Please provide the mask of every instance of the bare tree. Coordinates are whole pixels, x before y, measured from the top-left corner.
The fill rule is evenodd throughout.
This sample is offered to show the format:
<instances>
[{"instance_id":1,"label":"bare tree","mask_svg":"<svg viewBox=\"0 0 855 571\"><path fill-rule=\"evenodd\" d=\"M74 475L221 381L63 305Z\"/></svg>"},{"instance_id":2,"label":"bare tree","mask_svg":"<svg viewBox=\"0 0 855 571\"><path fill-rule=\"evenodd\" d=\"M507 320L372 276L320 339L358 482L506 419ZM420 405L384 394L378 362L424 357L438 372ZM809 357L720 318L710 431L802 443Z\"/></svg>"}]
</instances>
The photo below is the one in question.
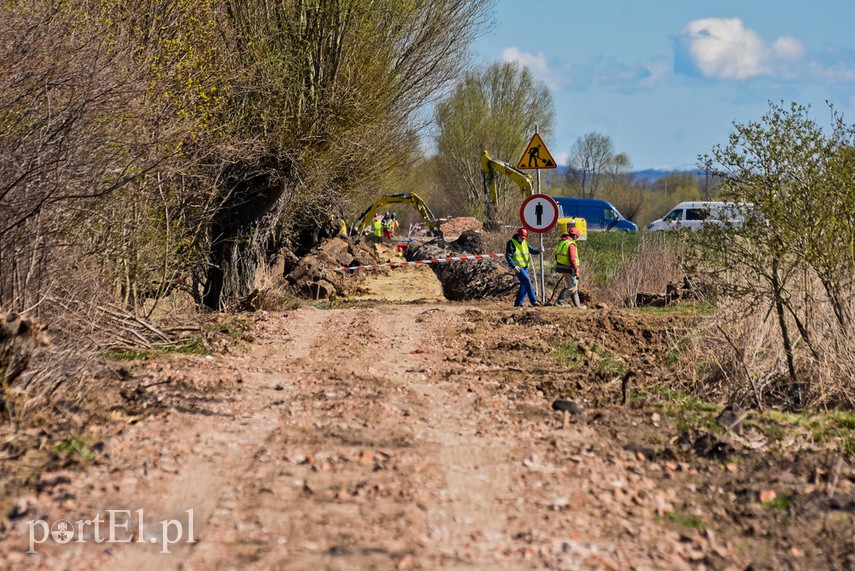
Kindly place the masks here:
<instances>
[{"instance_id":1,"label":"bare tree","mask_svg":"<svg viewBox=\"0 0 855 571\"><path fill-rule=\"evenodd\" d=\"M103 28L86 18L84 13L65 6L37 2L24 11L4 5L0 26L0 36L9 40L0 42L0 231L0 305L20 311L39 307L42 296L56 278L47 271L53 259L67 249L82 245L71 238L85 221L85 212L93 212L102 199L154 167L146 145L138 139L135 130L141 112L137 103L143 88L127 58L130 54L103 37Z\"/></svg>"},{"instance_id":2,"label":"bare tree","mask_svg":"<svg viewBox=\"0 0 855 571\"><path fill-rule=\"evenodd\" d=\"M571 149L568 165L568 176L570 180L571 187L575 187L580 197L594 197L609 175L617 173L619 168L612 141L609 136L595 132L591 132L581 137L576 141ZM628 164L628 157L624 154L620 154L620 160L626 159Z\"/></svg>"}]
</instances>

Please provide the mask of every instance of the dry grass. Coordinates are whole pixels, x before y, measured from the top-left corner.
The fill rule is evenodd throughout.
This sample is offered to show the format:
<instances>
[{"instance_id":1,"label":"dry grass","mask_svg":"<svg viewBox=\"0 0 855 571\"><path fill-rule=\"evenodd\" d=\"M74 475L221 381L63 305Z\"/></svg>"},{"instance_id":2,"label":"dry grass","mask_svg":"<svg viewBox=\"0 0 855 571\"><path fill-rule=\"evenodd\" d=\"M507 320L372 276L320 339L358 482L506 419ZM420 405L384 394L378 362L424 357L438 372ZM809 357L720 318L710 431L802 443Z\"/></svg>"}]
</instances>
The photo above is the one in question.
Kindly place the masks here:
<instances>
[{"instance_id":1,"label":"dry grass","mask_svg":"<svg viewBox=\"0 0 855 571\"><path fill-rule=\"evenodd\" d=\"M647 233L629 234L613 232L590 233L588 240L580 243L580 261L582 268L583 288L593 290L594 298L613 305L634 306L638 293L665 294L667 285L674 283L681 284L685 273L681 266L682 244L676 236L651 235Z\"/></svg>"},{"instance_id":2,"label":"dry grass","mask_svg":"<svg viewBox=\"0 0 855 571\"><path fill-rule=\"evenodd\" d=\"M608 292L615 302L621 302L625 305L634 306L638 294L644 292L663 294L669 284L681 283L685 273L680 262L678 245L672 240L667 240L660 236L655 236L644 234L633 256L628 259L617 276L609 285Z\"/></svg>"},{"instance_id":3,"label":"dry grass","mask_svg":"<svg viewBox=\"0 0 855 571\"><path fill-rule=\"evenodd\" d=\"M285 311L298 308L303 303L300 299L287 291L287 284L278 268L261 265L254 274L254 288L248 299L248 306L244 309L271 311Z\"/></svg>"},{"instance_id":4,"label":"dry grass","mask_svg":"<svg viewBox=\"0 0 855 571\"><path fill-rule=\"evenodd\" d=\"M674 342L674 361L685 390L712 401L740 403L762 409L794 406L792 385L786 366L786 356L782 347L777 322L771 313L759 306L720 301L716 315L702 323L687 338ZM812 352L803 342L796 345L794 357L799 378L800 408L811 409L841 408L855 410L855 388L852 384L852 372L855 368L855 351L850 340L836 333L839 329L829 323L814 322L817 341Z\"/></svg>"},{"instance_id":5,"label":"dry grass","mask_svg":"<svg viewBox=\"0 0 855 571\"><path fill-rule=\"evenodd\" d=\"M92 352L75 348L68 343L50 342L43 323L9 313L0 312L0 412L0 460L14 459L32 446L32 440L46 435L50 439L58 439L81 430L86 421L86 410L92 409L93 395L103 395L103 385L98 382L89 382L92 378Z\"/></svg>"}]
</instances>

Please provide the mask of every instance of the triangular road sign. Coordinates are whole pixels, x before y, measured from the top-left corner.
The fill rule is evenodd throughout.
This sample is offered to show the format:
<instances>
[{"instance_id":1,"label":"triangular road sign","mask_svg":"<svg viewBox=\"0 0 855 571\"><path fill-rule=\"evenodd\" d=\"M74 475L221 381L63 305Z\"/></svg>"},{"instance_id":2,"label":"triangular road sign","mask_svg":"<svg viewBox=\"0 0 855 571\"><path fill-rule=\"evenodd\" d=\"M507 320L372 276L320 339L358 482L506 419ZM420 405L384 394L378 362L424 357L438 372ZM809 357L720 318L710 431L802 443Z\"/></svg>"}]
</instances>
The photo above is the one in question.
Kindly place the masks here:
<instances>
[{"instance_id":1,"label":"triangular road sign","mask_svg":"<svg viewBox=\"0 0 855 571\"><path fill-rule=\"evenodd\" d=\"M523 154L518 165L518 169L540 169L557 168L556 164L539 134L535 133Z\"/></svg>"}]
</instances>

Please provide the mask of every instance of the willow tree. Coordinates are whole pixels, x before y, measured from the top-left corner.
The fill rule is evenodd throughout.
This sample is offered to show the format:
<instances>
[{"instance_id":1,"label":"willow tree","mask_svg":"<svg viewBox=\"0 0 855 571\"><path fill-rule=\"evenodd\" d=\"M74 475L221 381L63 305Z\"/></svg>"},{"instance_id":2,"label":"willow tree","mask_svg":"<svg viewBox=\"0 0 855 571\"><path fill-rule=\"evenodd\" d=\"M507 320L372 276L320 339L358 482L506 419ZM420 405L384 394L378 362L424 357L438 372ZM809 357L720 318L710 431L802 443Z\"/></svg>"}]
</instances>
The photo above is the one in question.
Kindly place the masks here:
<instances>
[{"instance_id":1,"label":"willow tree","mask_svg":"<svg viewBox=\"0 0 855 571\"><path fill-rule=\"evenodd\" d=\"M465 64L466 48L481 26L489 0L282 0L276 1L227 1L223 50L231 67L241 72L230 87L223 111L217 162L211 166L222 174L222 199L211 225L211 256L204 299L207 306L219 308L222 294L238 296L251 284L252 268L260 263L273 235L284 227L294 236L309 230L308 246L319 237L317 228L340 209L351 194L370 188L384 173L414 159L412 152L419 127L418 112L456 77Z\"/></svg>"},{"instance_id":2,"label":"willow tree","mask_svg":"<svg viewBox=\"0 0 855 571\"><path fill-rule=\"evenodd\" d=\"M458 196L471 213L483 217L485 200L482 189L480 157L484 151L515 165L524 151L536 127L543 138L547 138L552 131L554 112L552 96L545 83L534 78L528 69L515 63L503 63L468 73L448 97L437 106L436 113L437 131L436 144L440 168L444 175L441 182L445 193ZM519 189L510 189L509 181L502 180L499 184L498 194L500 203L518 203Z\"/></svg>"}]
</instances>

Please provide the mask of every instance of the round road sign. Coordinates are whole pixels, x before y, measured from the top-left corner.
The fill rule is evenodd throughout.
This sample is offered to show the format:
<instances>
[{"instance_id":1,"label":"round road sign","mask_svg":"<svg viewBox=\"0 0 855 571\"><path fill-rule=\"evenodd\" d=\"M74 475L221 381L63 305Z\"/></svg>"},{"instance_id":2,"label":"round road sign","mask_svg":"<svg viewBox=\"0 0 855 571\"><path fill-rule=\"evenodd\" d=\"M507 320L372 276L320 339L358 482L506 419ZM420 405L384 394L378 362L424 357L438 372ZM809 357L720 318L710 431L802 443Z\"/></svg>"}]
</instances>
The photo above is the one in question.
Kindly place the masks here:
<instances>
[{"instance_id":1,"label":"round road sign","mask_svg":"<svg viewBox=\"0 0 855 571\"><path fill-rule=\"evenodd\" d=\"M556 225L559 214L558 206L554 199L547 195L541 194L534 194L525 199L520 208L520 216L523 226L530 231L537 233L546 233Z\"/></svg>"}]
</instances>

